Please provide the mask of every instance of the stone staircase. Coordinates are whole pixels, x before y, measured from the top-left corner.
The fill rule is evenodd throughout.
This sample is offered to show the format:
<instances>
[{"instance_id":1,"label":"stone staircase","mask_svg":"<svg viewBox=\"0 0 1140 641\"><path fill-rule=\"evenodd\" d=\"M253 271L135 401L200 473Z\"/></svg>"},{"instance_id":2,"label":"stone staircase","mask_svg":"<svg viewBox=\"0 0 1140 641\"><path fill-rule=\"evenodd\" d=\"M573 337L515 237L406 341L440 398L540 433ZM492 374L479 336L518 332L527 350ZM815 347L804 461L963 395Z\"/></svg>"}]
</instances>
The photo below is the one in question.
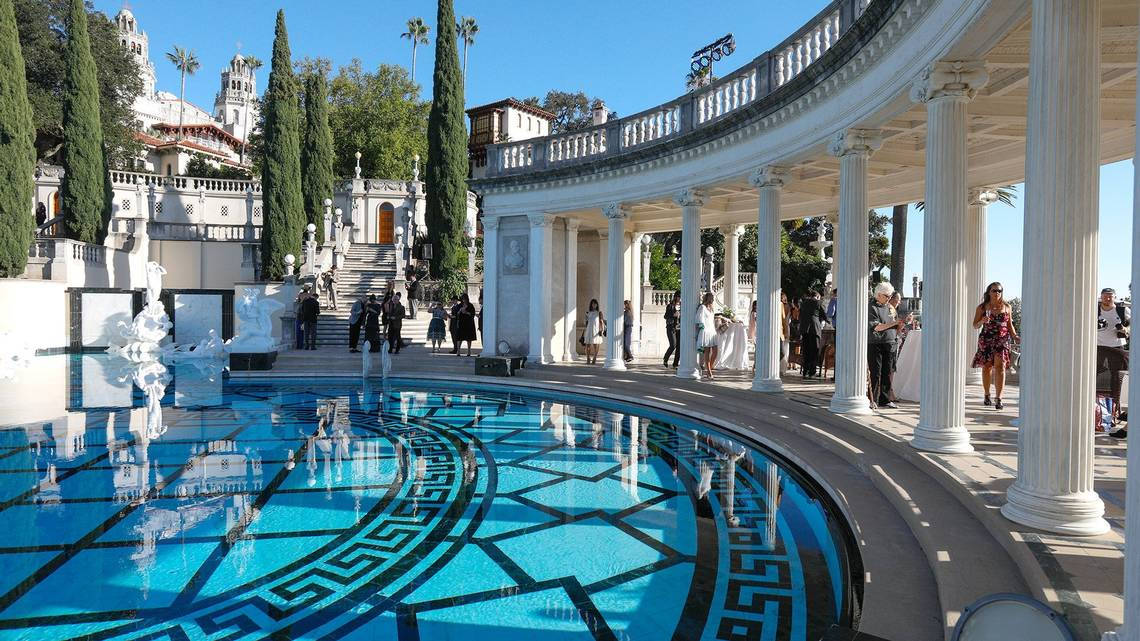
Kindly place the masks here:
<instances>
[{"instance_id":1,"label":"stone staircase","mask_svg":"<svg viewBox=\"0 0 1140 641\"><path fill-rule=\"evenodd\" d=\"M394 244L355 244L350 246L345 256L343 265L338 271L337 293L339 306L338 310L322 309L318 322L317 331L318 346L348 346L348 320L353 302L362 294L375 294L379 299L385 294L388 281L396 277L396 257ZM322 291L322 307L326 301Z\"/></svg>"}]
</instances>

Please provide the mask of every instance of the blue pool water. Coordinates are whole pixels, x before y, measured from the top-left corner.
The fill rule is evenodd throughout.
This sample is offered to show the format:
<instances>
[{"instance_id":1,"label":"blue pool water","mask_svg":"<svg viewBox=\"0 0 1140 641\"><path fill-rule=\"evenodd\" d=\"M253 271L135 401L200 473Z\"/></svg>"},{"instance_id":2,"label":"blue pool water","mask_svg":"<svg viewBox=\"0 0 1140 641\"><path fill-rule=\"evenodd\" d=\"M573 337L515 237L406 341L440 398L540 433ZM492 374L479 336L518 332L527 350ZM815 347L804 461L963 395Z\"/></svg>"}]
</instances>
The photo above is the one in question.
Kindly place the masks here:
<instances>
[{"instance_id":1,"label":"blue pool water","mask_svg":"<svg viewBox=\"0 0 1140 641\"><path fill-rule=\"evenodd\" d=\"M407 380L365 382L359 379L232 379L182 366L169 384L145 391L147 381L102 356L37 357L38 372L0 398L0 626L0 638L38 639L89 638L235 639L479 639L818 639L830 623L852 624L859 563L835 508L812 481L769 452L689 419L569 394Z\"/></svg>"}]
</instances>

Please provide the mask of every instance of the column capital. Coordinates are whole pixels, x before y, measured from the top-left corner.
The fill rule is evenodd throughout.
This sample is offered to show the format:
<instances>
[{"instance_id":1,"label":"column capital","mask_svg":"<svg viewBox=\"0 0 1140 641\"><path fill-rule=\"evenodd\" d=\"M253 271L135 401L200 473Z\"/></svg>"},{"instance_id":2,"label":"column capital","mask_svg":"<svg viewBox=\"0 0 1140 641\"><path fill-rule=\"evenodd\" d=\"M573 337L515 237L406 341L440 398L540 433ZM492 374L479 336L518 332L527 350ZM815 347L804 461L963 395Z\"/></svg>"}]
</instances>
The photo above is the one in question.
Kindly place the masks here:
<instances>
[{"instance_id":1,"label":"column capital","mask_svg":"<svg viewBox=\"0 0 1140 641\"><path fill-rule=\"evenodd\" d=\"M968 206L987 206L998 202L999 198L996 190L989 188L972 188L968 190Z\"/></svg>"},{"instance_id":2,"label":"column capital","mask_svg":"<svg viewBox=\"0 0 1140 641\"><path fill-rule=\"evenodd\" d=\"M613 202L605 205L602 209L604 216L609 219L628 219L630 216L630 210L629 206L619 202Z\"/></svg>"},{"instance_id":3,"label":"column capital","mask_svg":"<svg viewBox=\"0 0 1140 641\"><path fill-rule=\"evenodd\" d=\"M578 231L581 225L581 220L576 218L565 218L567 231Z\"/></svg>"},{"instance_id":4,"label":"column capital","mask_svg":"<svg viewBox=\"0 0 1140 641\"><path fill-rule=\"evenodd\" d=\"M978 91L987 83L989 78L984 60L957 60L955 61L938 61L928 65L913 83L910 90L910 99L918 104L944 97L954 97L972 100Z\"/></svg>"},{"instance_id":5,"label":"column capital","mask_svg":"<svg viewBox=\"0 0 1140 641\"><path fill-rule=\"evenodd\" d=\"M740 225L723 225L717 228L726 238L729 236L734 236L739 237L743 235L744 231L744 226Z\"/></svg>"},{"instance_id":6,"label":"column capital","mask_svg":"<svg viewBox=\"0 0 1140 641\"><path fill-rule=\"evenodd\" d=\"M608 228L600 228L596 230L598 235L601 240L607 240L609 237L609 232Z\"/></svg>"},{"instance_id":7,"label":"column capital","mask_svg":"<svg viewBox=\"0 0 1140 641\"><path fill-rule=\"evenodd\" d=\"M641 243L642 239L646 236L646 232L635 231L631 233L631 241L635 246Z\"/></svg>"},{"instance_id":8,"label":"column capital","mask_svg":"<svg viewBox=\"0 0 1140 641\"><path fill-rule=\"evenodd\" d=\"M786 167L774 165L768 165L757 168L751 172L748 179L750 184L757 189L772 188L780 189L787 183L788 171Z\"/></svg>"},{"instance_id":9,"label":"column capital","mask_svg":"<svg viewBox=\"0 0 1140 641\"><path fill-rule=\"evenodd\" d=\"M851 155L858 155L869 156L879 149L883 143L881 130L871 129L852 128L835 133L829 145L828 150L830 154L839 157Z\"/></svg>"},{"instance_id":10,"label":"column capital","mask_svg":"<svg viewBox=\"0 0 1140 641\"><path fill-rule=\"evenodd\" d=\"M496 216L488 216L484 215L482 223L485 230L497 230L499 226L500 222L500 218Z\"/></svg>"},{"instance_id":11,"label":"column capital","mask_svg":"<svg viewBox=\"0 0 1140 641\"><path fill-rule=\"evenodd\" d=\"M528 218L532 227L551 227L556 217L554 215L548 214L537 213L535 214L528 214Z\"/></svg>"},{"instance_id":12,"label":"column capital","mask_svg":"<svg viewBox=\"0 0 1140 641\"><path fill-rule=\"evenodd\" d=\"M706 195L700 190L693 188L683 188L674 195L673 200L676 204L682 207L699 207L704 205L706 201Z\"/></svg>"}]
</instances>

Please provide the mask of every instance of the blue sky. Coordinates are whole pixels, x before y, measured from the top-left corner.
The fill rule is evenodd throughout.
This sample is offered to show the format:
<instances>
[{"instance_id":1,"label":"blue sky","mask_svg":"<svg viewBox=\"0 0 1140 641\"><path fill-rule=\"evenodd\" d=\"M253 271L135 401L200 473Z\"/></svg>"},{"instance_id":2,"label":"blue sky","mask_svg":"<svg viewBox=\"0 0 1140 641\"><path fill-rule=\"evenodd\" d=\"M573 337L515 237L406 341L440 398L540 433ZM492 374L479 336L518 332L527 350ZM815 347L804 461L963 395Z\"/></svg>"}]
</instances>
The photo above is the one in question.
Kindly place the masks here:
<instances>
[{"instance_id":1,"label":"blue sky","mask_svg":"<svg viewBox=\"0 0 1140 641\"><path fill-rule=\"evenodd\" d=\"M731 31L736 37L738 52L721 63L723 71L736 68L783 39L819 11L826 0L721 0L713 2L619 0L602 5L535 0L455 0L455 14L475 16L481 29L469 54L467 93L469 105L478 105L511 96L522 98L555 89L584 92L602 98L620 115L631 114L681 94L691 52ZM192 4L167 0L132 0L129 5L150 39L150 56L156 66L159 89L178 92L178 73L162 55L175 44L195 50L203 66L187 83L187 99L210 110L221 72L238 47L269 62L276 8L285 8L293 57L319 56L331 59L335 68L359 57L367 69L383 63L409 65L410 43L399 37L408 18L420 15L431 27L434 44L436 7L434 0L292 0L268 1L198 0ZM1126 161L1101 168L1100 284L1127 292L1131 233L1132 162ZM1011 208L995 204L989 215L988 280L1002 280L1008 296L1021 292L1022 198ZM912 211L909 218L906 276L921 275L922 213ZM433 62L433 45L418 48L417 81L429 84ZM121 0L95 0L96 8L112 15L122 6ZM268 69L258 79L263 90Z\"/></svg>"}]
</instances>

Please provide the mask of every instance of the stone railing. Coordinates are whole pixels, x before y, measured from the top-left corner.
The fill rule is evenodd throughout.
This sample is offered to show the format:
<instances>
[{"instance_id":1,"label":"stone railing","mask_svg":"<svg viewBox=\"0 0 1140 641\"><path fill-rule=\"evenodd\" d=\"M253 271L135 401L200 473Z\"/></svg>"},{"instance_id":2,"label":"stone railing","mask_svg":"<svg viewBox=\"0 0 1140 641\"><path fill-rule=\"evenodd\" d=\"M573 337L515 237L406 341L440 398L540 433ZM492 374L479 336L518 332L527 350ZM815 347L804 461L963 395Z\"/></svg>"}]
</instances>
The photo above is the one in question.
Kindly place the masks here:
<instances>
[{"instance_id":1,"label":"stone railing","mask_svg":"<svg viewBox=\"0 0 1140 641\"><path fill-rule=\"evenodd\" d=\"M259 181L248 180L203 178L182 176L164 176L146 173L121 171L110 171L112 186L130 186L134 185L153 186L157 188L171 188L180 190L231 193L261 192L261 185Z\"/></svg>"},{"instance_id":2,"label":"stone railing","mask_svg":"<svg viewBox=\"0 0 1140 641\"><path fill-rule=\"evenodd\" d=\"M524 141L488 145L485 179L531 173L633 152L700 129L755 103L786 85L825 56L872 3L885 0L833 0L823 10L783 42L717 81L664 104L621 119L573 132L529 139Z\"/></svg>"},{"instance_id":3,"label":"stone railing","mask_svg":"<svg viewBox=\"0 0 1140 641\"><path fill-rule=\"evenodd\" d=\"M156 240L196 240L257 242L261 239L261 226L178 223L160 222L150 222L148 228L149 238Z\"/></svg>"}]
</instances>

